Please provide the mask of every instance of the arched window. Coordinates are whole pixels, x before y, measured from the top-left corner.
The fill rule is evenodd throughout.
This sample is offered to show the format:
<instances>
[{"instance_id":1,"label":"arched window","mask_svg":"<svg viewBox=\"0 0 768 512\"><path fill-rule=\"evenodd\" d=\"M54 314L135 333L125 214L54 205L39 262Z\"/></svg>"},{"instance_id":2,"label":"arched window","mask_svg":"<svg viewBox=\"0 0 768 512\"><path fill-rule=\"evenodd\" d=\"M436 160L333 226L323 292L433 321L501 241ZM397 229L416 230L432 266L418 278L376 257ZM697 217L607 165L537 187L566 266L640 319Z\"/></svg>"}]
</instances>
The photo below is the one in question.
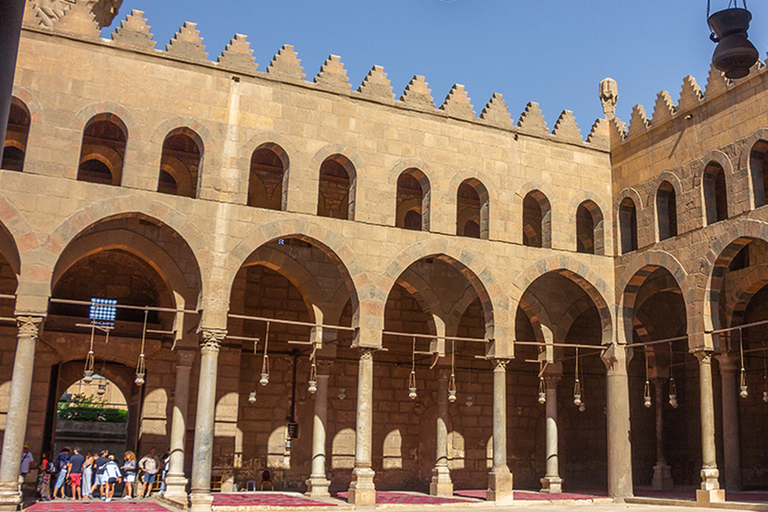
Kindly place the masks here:
<instances>
[{"instance_id":1,"label":"arched window","mask_svg":"<svg viewBox=\"0 0 768 512\"><path fill-rule=\"evenodd\" d=\"M31 117L26 105L17 98L13 97L11 103L2 160L0 168L15 171L22 171L23 167L26 150Z\"/></svg>"},{"instance_id":2,"label":"arched window","mask_svg":"<svg viewBox=\"0 0 768 512\"><path fill-rule=\"evenodd\" d=\"M77 180L118 186L120 187L128 133L125 125L119 117L109 113L103 113L95 116L87 123L84 131Z\"/></svg>"},{"instance_id":3,"label":"arched window","mask_svg":"<svg viewBox=\"0 0 768 512\"><path fill-rule=\"evenodd\" d=\"M188 128L178 128L167 135L163 145L161 165L158 183L158 192L186 197L195 198L197 191L200 167L203 151L203 144L198 134Z\"/></svg>"},{"instance_id":4,"label":"arched window","mask_svg":"<svg viewBox=\"0 0 768 512\"><path fill-rule=\"evenodd\" d=\"M637 224L636 207L634 202L630 197L625 197L621 202L619 206L619 222L621 249L622 254L637 250L638 246L637 231Z\"/></svg>"},{"instance_id":5,"label":"arched window","mask_svg":"<svg viewBox=\"0 0 768 512\"><path fill-rule=\"evenodd\" d=\"M252 155L248 194L248 205L263 208L275 210L284 210L286 204L285 197L288 163L288 156L281 147L267 142L256 149Z\"/></svg>"},{"instance_id":6,"label":"arched window","mask_svg":"<svg viewBox=\"0 0 768 512\"><path fill-rule=\"evenodd\" d=\"M489 235L489 196L487 190L483 184L475 178L470 178L463 181L460 185L457 192L457 234L460 236L487 239Z\"/></svg>"},{"instance_id":7,"label":"arched window","mask_svg":"<svg viewBox=\"0 0 768 512\"><path fill-rule=\"evenodd\" d=\"M677 236L676 192L674 188L668 181L664 181L660 185L657 191L656 198L656 203L659 241L672 237Z\"/></svg>"},{"instance_id":8,"label":"arched window","mask_svg":"<svg viewBox=\"0 0 768 512\"><path fill-rule=\"evenodd\" d=\"M727 194L724 168L718 163L714 162L710 162L704 170L703 179L704 204L705 212L706 224L709 225L728 218L727 203Z\"/></svg>"},{"instance_id":9,"label":"arched window","mask_svg":"<svg viewBox=\"0 0 768 512\"><path fill-rule=\"evenodd\" d=\"M415 167L402 172L398 178L397 185L396 216L396 226L406 229L429 231L429 212L430 190L429 180L423 172Z\"/></svg>"},{"instance_id":10,"label":"arched window","mask_svg":"<svg viewBox=\"0 0 768 512\"><path fill-rule=\"evenodd\" d=\"M356 173L352 162L343 155L338 154L327 158L320 167L318 210L318 216L354 220L354 195L356 180Z\"/></svg>"},{"instance_id":11,"label":"arched window","mask_svg":"<svg viewBox=\"0 0 768 512\"><path fill-rule=\"evenodd\" d=\"M550 204L546 196L538 190L530 191L525 197L523 204L523 243L525 246L551 248L551 211Z\"/></svg>"},{"instance_id":12,"label":"arched window","mask_svg":"<svg viewBox=\"0 0 768 512\"><path fill-rule=\"evenodd\" d=\"M753 147L750 154L749 166L752 180L752 184L755 203L755 207L759 207L768 203L768 141L763 140L759 140Z\"/></svg>"},{"instance_id":13,"label":"arched window","mask_svg":"<svg viewBox=\"0 0 768 512\"><path fill-rule=\"evenodd\" d=\"M592 201L588 200L581 203L577 210L576 227L577 233L577 252L592 254L604 254L603 226L603 218L602 213L598 206Z\"/></svg>"}]
</instances>

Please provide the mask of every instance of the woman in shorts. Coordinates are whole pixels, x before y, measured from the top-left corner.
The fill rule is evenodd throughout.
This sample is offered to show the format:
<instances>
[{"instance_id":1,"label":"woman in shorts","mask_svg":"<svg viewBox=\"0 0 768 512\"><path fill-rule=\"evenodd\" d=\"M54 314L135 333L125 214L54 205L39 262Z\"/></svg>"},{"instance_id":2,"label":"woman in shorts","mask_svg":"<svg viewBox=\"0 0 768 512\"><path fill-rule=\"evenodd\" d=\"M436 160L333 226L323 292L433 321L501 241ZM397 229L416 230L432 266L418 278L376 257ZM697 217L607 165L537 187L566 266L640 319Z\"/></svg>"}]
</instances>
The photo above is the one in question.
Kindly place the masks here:
<instances>
[{"instance_id":1,"label":"woman in shorts","mask_svg":"<svg viewBox=\"0 0 768 512\"><path fill-rule=\"evenodd\" d=\"M137 469L136 467L137 463L135 454L130 451L126 451L124 458L124 463L121 468L124 476L124 480L125 484L123 494L123 499L132 499L132 483L135 482Z\"/></svg>"}]
</instances>

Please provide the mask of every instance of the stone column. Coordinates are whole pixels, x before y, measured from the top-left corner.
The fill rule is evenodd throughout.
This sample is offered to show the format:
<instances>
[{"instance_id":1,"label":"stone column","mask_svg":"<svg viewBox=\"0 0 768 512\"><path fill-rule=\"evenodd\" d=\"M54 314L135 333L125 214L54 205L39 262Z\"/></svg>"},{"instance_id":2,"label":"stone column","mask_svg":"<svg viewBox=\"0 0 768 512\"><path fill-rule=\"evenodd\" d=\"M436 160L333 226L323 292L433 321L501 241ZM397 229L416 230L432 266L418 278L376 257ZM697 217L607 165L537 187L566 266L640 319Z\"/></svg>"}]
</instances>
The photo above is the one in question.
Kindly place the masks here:
<instances>
[{"instance_id":1,"label":"stone column","mask_svg":"<svg viewBox=\"0 0 768 512\"><path fill-rule=\"evenodd\" d=\"M25 0L3 0L0 4L0 141L5 141L7 125L10 107L21 29L25 5ZM0 162L2 162L3 144L0 144Z\"/></svg>"},{"instance_id":2,"label":"stone column","mask_svg":"<svg viewBox=\"0 0 768 512\"><path fill-rule=\"evenodd\" d=\"M176 366L176 373L173 411L172 416L170 447L170 461L169 470L166 480L166 488L164 496L174 501L181 501L186 505L188 499L186 490L187 480L184 473L185 455L185 441L191 367L196 353L189 350L179 350Z\"/></svg>"},{"instance_id":3,"label":"stone column","mask_svg":"<svg viewBox=\"0 0 768 512\"><path fill-rule=\"evenodd\" d=\"M725 491L719 488L719 474L716 461L714 401L713 395L712 376L712 352L706 351L694 353L699 362L700 378L700 395L702 447L702 465L701 476L702 480L701 489L697 490L697 502L699 506L708 506L712 503L720 503L725 501Z\"/></svg>"},{"instance_id":4,"label":"stone column","mask_svg":"<svg viewBox=\"0 0 768 512\"><path fill-rule=\"evenodd\" d=\"M312 447L312 457L310 478L306 482L308 488L306 494L313 497L325 497L330 496L329 490L330 482L326 477L326 469L327 401L330 361L317 361L317 390L314 396L315 401L314 412Z\"/></svg>"},{"instance_id":5,"label":"stone column","mask_svg":"<svg viewBox=\"0 0 768 512\"><path fill-rule=\"evenodd\" d=\"M629 390L627 368L628 359L626 346L613 343L602 353L602 358L607 370L607 389L606 412L607 419L608 477L608 490L609 496L619 499L632 496L633 492L632 481L632 466L630 432Z\"/></svg>"},{"instance_id":6,"label":"stone column","mask_svg":"<svg viewBox=\"0 0 768 512\"><path fill-rule=\"evenodd\" d=\"M740 432L737 382L739 365L737 358L724 354L718 356L721 379L723 429L725 491L740 491L742 483L740 445Z\"/></svg>"},{"instance_id":7,"label":"stone column","mask_svg":"<svg viewBox=\"0 0 768 512\"><path fill-rule=\"evenodd\" d=\"M546 476L540 480L542 484L541 492L550 493L562 493L562 480L559 475L558 425L557 412L557 384L561 378L561 370L557 372L549 372L545 373L546 393Z\"/></svg>"},{"instance_id":8,"label":"stone column","mask_svg":"<svg viewBox=\"0 0 768 512\"><path fill-rule=\"evenodd\" d=\"M212 453L213 449L218 357L221 343L227 334L225 330L209 329L202 328L200 341L201 353L199 382L193 456L193 467L191 481L190 510L210 512L213 499L210 492L210 485L212 465Z\"/></svg>"},{"instance_id":9,"label":"stone column","mask_svg":"<svg viewBox=\"0 0 768 512\"><path fill-rule=\"evenodd\" d=\"M451 479L450 470L448 466L448 432L447 428L448 406L448 384L449 374L447 369L442 368L439 370L438 381L437 401L438 409L437 413L436 448L436 461L430 486L430 495L437 496L449 497L453 496L453 485Z\"/></svg>"},{"instance_id":10,"label":"stone column","mask_svg":"<svg viewBox=\"0 0 768 512\"><path fill-rule=\"evenodd\" d=\"M509 360L495 359L493 374L493 464L489 476L487 496L487 501L494 501L498 504L510 503L513 499L513 478L507 464L506 394L506 367Z\"/></svg>"},{"instance_id":11,"label":"stone column","mask_svg":"<svg viewBox=\"0 0 768 512\"><path fill-rule=\"evenodd\" d=\"M657 378L653 380L655 395L656 431L656 444L657 462L653 469L652 486L654 489L671 490L674 486L671 474L671 470L665 459L663 441L664 443L663 414L663 406L664 402L663 395L663 391L664 379Z\"/></svg>"},{"instance_id":12,"label":"stone column","mask_svg":"<svg viewBox=\"0 0 768 512\"><path fill-rule=\"evenodd\" d=\"M349 488L348 499L349 503L356 505L374 505L376 500L374 481L373 483L374 472L371 467L372 455L373 401L373 349L363 347L360 357L358 375L355 465L352 473L352 480Z\"/></svg>"},{"instance_id":13,"label":"stone column","mask_svg":"<svg viewBox=\"0 0 768 512\"><path fill-rule=\"evenodd\" d=\"M35 357L36 344L43 319L39 317L17 317L18 329L17 342L10 390L9 403L2 449L2 458L0 462L0 511L15 511L22 498L19 486L20 464L26 433Z\"/></svg>"}]
</instances>

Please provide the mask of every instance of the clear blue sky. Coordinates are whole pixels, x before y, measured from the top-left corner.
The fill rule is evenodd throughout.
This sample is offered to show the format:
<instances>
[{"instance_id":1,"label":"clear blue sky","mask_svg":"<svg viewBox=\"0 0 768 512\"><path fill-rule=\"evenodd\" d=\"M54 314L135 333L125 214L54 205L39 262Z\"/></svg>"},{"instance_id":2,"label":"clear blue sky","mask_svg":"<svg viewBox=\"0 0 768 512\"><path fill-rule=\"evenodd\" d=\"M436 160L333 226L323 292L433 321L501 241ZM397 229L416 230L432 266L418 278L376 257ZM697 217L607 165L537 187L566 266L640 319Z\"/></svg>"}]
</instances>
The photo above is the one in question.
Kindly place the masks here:
<instances>
[{"instance_id":1,"label":"clear blue sky","mask_svg":"<svg viewBox=\"0 0 768 512\"><path fill-rule=\"evenodd\" d=\"M124 0L119 17L104 34L108 34L133 8L145 11L159 48L163 48L184 21L197 22L211 60L215 60L234 33L247 34L261 72L283 44L294 44L310 81L330 53L340 55L353 85L356 89L374 63L385 67L398 98L413 75L425 75L439 106L454 83L464 83L478 115L494 91L502 93L515 121L529 100L540 103L550 131L562 109L572 109L584 137L602 112L597 95L599 81L608 75L617 80L620 94L617 115L628 122L633 104L643 104L650 118L658 90L668 90L677 103L683 77L691 73L704 89L714 45L706 25L706 0L535 0L531 1L493 0L225 0L217 2L197 0ZM749 36L765 61L768 44L768 2L753 0L747 4L754 16ZM713 11L727 7L727 0L712 0Z\"/></svg>"}]
</instances>

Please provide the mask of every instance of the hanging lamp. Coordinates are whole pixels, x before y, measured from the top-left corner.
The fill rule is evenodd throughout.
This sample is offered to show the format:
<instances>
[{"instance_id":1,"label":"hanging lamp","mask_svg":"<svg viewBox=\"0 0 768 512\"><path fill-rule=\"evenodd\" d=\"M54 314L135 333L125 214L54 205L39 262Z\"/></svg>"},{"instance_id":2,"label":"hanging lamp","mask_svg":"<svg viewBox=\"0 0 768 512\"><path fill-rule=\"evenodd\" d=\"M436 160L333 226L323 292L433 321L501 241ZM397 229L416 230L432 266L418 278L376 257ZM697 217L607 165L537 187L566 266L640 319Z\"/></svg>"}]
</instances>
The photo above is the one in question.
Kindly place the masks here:
<instances>
[{"instance_id":1,"label":"hanging lamp","mask_svg":"<svg viewBox=\"0 0 768 512\"><path fill-rule=\"evenodd\" d=\"M670 372L669 389L669 403L672 408L677 409L678 407L677 394L676 385L673 372L673 351L672 342L669 342L669 347L670 353L669 360L670 358L669 367Z\"/></svg>"},{"instance_id":2,"label":"hanging lamp","mask_svg":"<svg viewBox=\"0 0 768 512\"><path fill-rule=\"evenodd\" d=\"M310 375L308 385L308 392L311 394L315 394L317 390L317 371L314 350L311 358Z\"/></svg>"},{"instance_id":3,"label":"hanging lamp","mask_svg":"<svg viewBox=\"0 0 768 512\"><path fill-rule=\"evenodd\" d=\"M465 403L467 407L472 407L474 404L474 400L472 395L471 394L467 394L465 399ZM469 362L468 381L467 390L471 389L470 388L471 383L472 363L472 359L470 356Z\"/></svg>"},{"instance_id":4,"label":"hanging lamp","mask_svg":"<svg viewBox=\"0 0 768 512\"><path fill-rule=\"evenodd\" d=\"M646 349L645 354L645 372L644 395L643 394L644 402L644 406L649 409L652 405L651 392L649 378L648 350Z\"/></svg>"},{"instance_id":5,"label":"hanging lamp","mask_svg":"<svg viewBox=\"0 0 768 512\"><path fill-rule=\"evenodd\" d=\"M90 384L93 380L95 360L94 355L93 347L94 343L95 329L95 325L92 321L91 328L90 345L89 350L86 356L84 371L82 381L86 384Z\"/></svg>"},{"instance_id":6,"label":"hanging lamp","mask_svg":"<svg viewBox=\"0 0 768 512\"><path fill-rule=\"evenodd\" d=\"M145 342L149 308L145 307L144 319L142 333L141 349L138 363L137 364L136 374L134 382L137 386L141 386L145 383L146 367L144 350L145 352Z\"/></svg>"},{"instance_id":7,"label":"hanging lamp","mask_svg":"<svg viewBox=\"0 0 768 512\"><path fill-rule=\"evenodd\" d=\"M266 322L265 344L262 363L261 374L259 382L262 386L267 386L270 377L269 370L269 366L268 345L269 337L270 323Z\"/></svg>"},{"instance_id":8,"label":"hanging lamp","mask_svg":"<svg viewBox=\"0 0 768 512\"><path fill-rule=\"evenodd\" d=\"M452 348L451 359L451 372L449 382L448 399L450 403L454 403L457 399L457 390L455 374L455 346L456 342L454 339L451 343Z\"/></svg>"},{"instance_id":9,"label":"hanging lamp","mask_svg":"<svg viewBox=\"0 0 768 512\"><path fill-rule=\"evenodd\" d=\"M249 393L248 402L251 404L255 403L257 400L256 383L254 377L254 386L253 390ZM253 353L254 357L258 355L258 339L254 339Z\"/></svg>"},{"instance_id":10,"label":"hanging lamp","mask_svg":"<svg viewBox=\"0 0 768 512\"><path fill-rule=\"evenodd\" d=\"M741 398L746 399L748 396L748 389L746 377L746 371L744 363L743 338L742 328L739 328L739 338L740 360L740 379L739 377L740 389L739 394Z\"/></svg>"},{"instance_id":11,"label":"hanging lamp","mask_svg":"<svg viewBox=\"0 0 768 512\"><path fill-rule=\"evenodd\" d=\"M764 372L763 379L764 386L763 387L763 399L764 403L768 403L768 368L765 355L763 355Z\"/></svg>"},{"instance_id":12,"label":"hanging lamp","mask_svg":"<svg viewBox=\"0 0 768 512\"><path fill-rule=\"evenodd\" d=\"M546 389L545 380L543 376L539 376L538 395L537 399L539 404L546 404Z\"/></svg>"},{"instance_id":13,"label":"hanging lamp","mask_svg":"<svg viewBox=\"0 0 768 512\"><path fill-rule=\"evenodd\" d=\"M413 337L412 352L412 366L408 381L409 394L408 395L410 399L415 400L417 397L416 376L415 369L415 359L416 341L416 337Z\"/></svg>"},{"instance_id":14,"label":"hanging lamp","mask_svg":"<svg viewBox=\"0 0 768 512\"><path fill-rule=\"evenodd\" d=\"M712 59L712 63L715 68L723 72L728 79L736 79L745 77L749 74L750 68L759 60L759 52L749 40L747 34L752 16L746 5L746 0L742 0L743 8L737 8L738 0L729 0L728 8L710 15L710 0L707 1L707 17L708 25L711 31L710 39L717 44Z\"/></svg>"},{"instance_id":15,"label":"hanging lamp","mask_svg":"<svg viewBox=\"0 0 768 512\"><path fill-rule=\"evenodd\" d=\"M573 402L575 406L581 408L583 404L582 397L582 387L579 378L579 348L576 346L575 369L574 396Z\"/></svg>"}]
</instances>

